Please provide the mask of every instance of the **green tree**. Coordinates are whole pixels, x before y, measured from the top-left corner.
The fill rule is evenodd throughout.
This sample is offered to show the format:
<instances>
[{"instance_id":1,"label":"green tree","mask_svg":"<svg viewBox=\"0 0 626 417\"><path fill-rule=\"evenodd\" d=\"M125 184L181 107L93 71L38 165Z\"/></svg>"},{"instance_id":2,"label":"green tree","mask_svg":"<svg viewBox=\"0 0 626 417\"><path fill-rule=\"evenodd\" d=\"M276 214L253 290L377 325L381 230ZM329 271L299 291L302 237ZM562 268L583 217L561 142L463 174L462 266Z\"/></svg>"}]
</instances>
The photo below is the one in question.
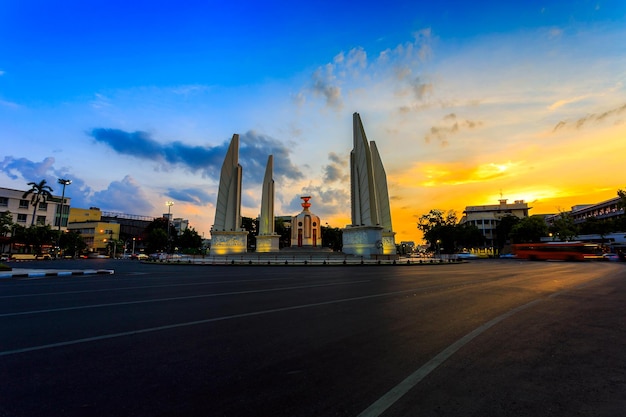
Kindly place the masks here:
<instances>
[{"instance_id":1,"label":"green tree","mask_svg":"<svg viewBox=\"0 0 626 417\"><path fill-rule=\"evenodd\" d=\"M148 253L154 253L167 250L168 244L168 236L166 230L159 228L153 228L148 232L147 230L145 241L145 246Z\"/></svg>"},{"instance_id":2,"label":"green tree","mask_svg":"<svg viewBox=\"0 0 626 417\"><path fill-rule=\"evenodd\" d=\"M59 241L59 245L65 256L75 257L79 255L84 252L87 247L87 245L82 237L79 232L74 231L62 232Z\"/></svg>"},{"instance_id":3,"label":"green tree","mask_svg":"<svg viewBox=\"0 0 626 417\"><path fill-rule=\"evenodd\" d=\"M432 209L426 214L422 215L419 219L417 227L423 234L424 239L429 243L431 247L453 252L455 247L455 237L454 228L457 222L457 217L455 211L449 210L446 214L443 210L437 209Z\"/></svg>"},{"instance_id":4,"label":"green tree","mask_svg":"<svg viewBox=\"0 0 626 417\"><path fill-rule=\"evenodd\" d=\"M454 248L455 252L459 247L468 248L474 248L484 246L485 242L485 238L483 234L478 227L472 224L466 223L464 224L456 225L455 229L456 239L456 247Z\"/></svg>"},{"instance_id":5,"label":"green tree","mask_svg":"<svg viewBox=\"0 0 626 417\"><path fill-rule=\"evenodd\" d=\"M26 249L26 253L33 253L37 255L42 255L44 247L53 247L58 235L57 232L51 229L50 225L36 226L27 228L21 225L14 228L14 232L13 241L18 244L24 245Z\"/></svg>"},{"instance_id":6,"label":"green tree","mask_svg":"<svg viewBox=\"0 0 626 417\"><path fill-rule=\"evenodd\" d=\"M47 181L43 178L39 183L31 182L27 184L32 187L22 195L24 199L31 195L31 203L33 206L33 214L31 222L31 228L35 223L36 211L40 203L44 203L52 197L52 193L53 189L47 185Z\"/></svg>"},{"instance_id":7,"label":"green tree","mask_svg":"<svg viewBox=\"0 0 626 417\"><path fill-rule=\"evenodd\" d=\"M248 252L254 251L256 247L256 237L258 233L258 219L255 219L247 217L242 217L242 228L248 232L247 239L247 248Z\"/></svg>"},{"instance_id":8,"label":"green tree","mask_svg":"<svg viewBox=\"0 0 626 417\"><path fill-rule=\"evenodd\" d=\"M167 251L170 249L170 245L176 238L176 230L166 217L159 217L161 218L156 218L146 226L144 244L148 253L153 253L161 251ZM169 228L169 235L170 241L168 241L168 226Z\"/></svg>"},{"instance_id":9,"label":"green tree","mask_svg":"<svg viewBox=\"0 0 626 417\"><path fill-rule=\"evenodd\" d=\"M279 241L279 248L281 249L285 247L289 247L291 244L291 229L285 226L285 222L279 218L275 218L275 233L280 236Z\"/></svg>"},{"instance_id":10,"label":"green tree","mask_svg":"<svg viewBox=\"0 0 626 417\"><path fill-rule=\"evenodd\" d=\"M512 239L515 243L525 243L540 242L541 238L547 235L548 231L548 228L543 217L537 215L524 218L512 227L510 235Z\"/></svg>"},{"instance_id":11,"label":"green tree","mask_svg":"<svg viewBox=\"0 0 626 417\"><path fill-rule=\"evenodd\" d=\"M565 212L561 212L559 216L555 220L548 230L552 235L554 240L570 241L578 235L579 231L578 227L574 224L574 220L570 213Z\"/></svg>"},{"instance_id":12,"label":"green tree","mask_svg":"<svg viewBox=\"0 0 626 417\"><path fill-rule=\"evenodd\" d=\"M622 190L623 189L618 189L617 194L619 198L618 204L618 208L624 209L623 216L626 216L626 191Z\"/></svg>"},{"instance_id":13,"label":"green tree","mask_svg":"<svg viewBox=\"0 0 626 417\"><path fill-rule=\"evenodd\" d=\"M321 226L322 243L324 247L329 248L334 251L341 251L343 243L342 238L342 230L338 228L334 227L325 226Z\"/></svg>"},{"instance_id":14,"label":"green tree","mask_svg":"<svg viewBox=\"0 0 626 417\"><path fill-rule=\"evenodd\" d=\"M14 226L12 213L8 210L0 214L0 241L2 244L2 252L5 252L6 245L10 244L11 238L7 236L12 231Z\"/></svg>"},{"instance_id":15,"label":"green tree","mask_svg":"<svg viewBox=\"0 0 626 417\"><path fill-rule=\"evenodd\" d=\"M618 188L617 194L619 198L618 205L618 209L623 209L622 215L615 219L614 224L614 231L621 231L626 230L626 191Z\"/></svg>"},{"instance_id":16,"label":"green tree","mask_svg":"<svg viewBox=\"0 0 626 417\"><path fill-rule=\"evenodd\" d=\"M181 250L182 253L189 254L197 254L201 253L202 249L202 239L200 235L192 228L186 228L177 238L176 243L177 247Z\"/></svg>"},{"instance_id":17,"label":"green tree","mask_svg":"<svg viewBox=\"0 0 626 417\"><path fill-rule=\"evenodd\" d=\"M510 239L510 235L512 230L514 226L520 222L520 218L516 216L512 215L506 215L501 218L496 227L496 241L498 253L502 252L504 247Z\"/></svg>"}]
</instances>

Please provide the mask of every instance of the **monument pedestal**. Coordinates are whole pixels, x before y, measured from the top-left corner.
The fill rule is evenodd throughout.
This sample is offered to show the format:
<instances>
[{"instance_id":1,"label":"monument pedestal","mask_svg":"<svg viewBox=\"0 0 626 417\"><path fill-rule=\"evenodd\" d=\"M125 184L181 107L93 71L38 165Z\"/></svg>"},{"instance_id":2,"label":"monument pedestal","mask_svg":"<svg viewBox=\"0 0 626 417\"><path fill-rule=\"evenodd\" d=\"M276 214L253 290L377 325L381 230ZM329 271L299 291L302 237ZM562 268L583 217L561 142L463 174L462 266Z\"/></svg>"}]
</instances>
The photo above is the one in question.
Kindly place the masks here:
<instances>
[{"instance_id":1,"label":"monument pedestal","mask_svg":"<svg viewBox=\"0 0 626 417\"><path fill-rule=\"evenodd\" d=\"M242 254L247 252L247 239L248 231L211 231L211 255L221 255Z\"/></svg>"},{"instance_id":2,"label":"monument pedestal","mask_svg":"<svg viewBox=\"0 0 626 417\"><path fill-rule=\"evenodd\" d=\"M279 243L280 235L257 235L256 238L256 252L262 253L273 252L279 252L280 248L279 247Z\"/></svg>"},{"instance_id":3,"label":"monument pedestal","mask_svg":"<svg viewBox=\"0 0 626 417\"><path fill-rule=\"evenodd\" d=\"M377 226L348 226L342 230L342 238L343 244L342 251L343 253L358 256L362 256L370 258L376 255L383 254L383 227ZM395 246L394 248L394 255L395 253Z\"/></svg>"},{"instance_id":4,"label":"monument pedestal","mask_svg":"<svg viewBox=\"0 0 626 417\"><path fill-rule=\"evenodd\" d=\"M397 250L395 242L395 232L382 232L382 255L397 255Z\"/></svg>"}]
</instances>

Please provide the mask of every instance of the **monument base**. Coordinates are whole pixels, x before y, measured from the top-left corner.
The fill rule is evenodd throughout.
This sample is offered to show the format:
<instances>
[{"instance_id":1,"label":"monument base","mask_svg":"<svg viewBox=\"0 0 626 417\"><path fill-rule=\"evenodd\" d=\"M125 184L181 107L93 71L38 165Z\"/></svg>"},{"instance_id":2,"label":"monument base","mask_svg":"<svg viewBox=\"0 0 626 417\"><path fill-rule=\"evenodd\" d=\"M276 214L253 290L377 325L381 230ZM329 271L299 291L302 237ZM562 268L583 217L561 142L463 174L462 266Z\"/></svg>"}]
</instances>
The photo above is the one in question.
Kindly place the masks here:
<instances>
[{"instance_id":1,"label":"monument base","mask_svg":"<svg viewBox=\"0 0 626 417\"><path fill-rule=\"evenodd\" d=\"M364 256L370 258L383 253L384 246L383 233L383 228L378 226L348 226L342 230L342 238L343 244L342 251L343 253L357 256ZM393 252L395 255L395 246Z\"/></svg>"},{"instance_id":2,"label":"monument base","mask_svg":"<svg viewBox=\"0 0 626 417\"><path fill-rule=\"evenodd\" d=\"M260 235L256 237L256 252L260 253L275 252L279 252L280 248L279 247L279 243L280 235Z\"/></svg>"},{"instance_id":3,"label":"monument base","mask_svg":"<svg viewBox=\"0 0 626 417\"><path fill-rule=\"evenodd\" d=\"M397 255L397 250L395 242L395 232L382 232L382 253L385 255Z\"/></svg>"},{"instance_id":4,"label":"monument base","mask_svg":"<svg viewBox=\"0 0 626 417\"><path fill-rule=\"evenodd\" d=\"M248 231L211 231L211 255L219 255L242 254L247 252L247 239Z\"/></svg>"}]
</instances>

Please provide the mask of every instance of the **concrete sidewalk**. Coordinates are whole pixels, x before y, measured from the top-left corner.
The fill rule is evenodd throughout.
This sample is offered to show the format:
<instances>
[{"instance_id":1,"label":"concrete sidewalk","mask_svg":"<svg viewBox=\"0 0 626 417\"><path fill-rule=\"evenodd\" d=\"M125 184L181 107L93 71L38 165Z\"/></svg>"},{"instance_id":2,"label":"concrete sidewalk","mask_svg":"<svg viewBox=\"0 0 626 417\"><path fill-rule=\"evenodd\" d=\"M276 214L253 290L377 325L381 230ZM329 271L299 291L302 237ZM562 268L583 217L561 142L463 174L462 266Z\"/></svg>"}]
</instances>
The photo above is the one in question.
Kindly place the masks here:
<instances>
[{"instance_id":1,"label":"concrete sidewalk","mask_svg":"<svg viewBox=\"0 0 626 417\"><path fill-rule=\"evenodd\" d=\"M56 276L94 275L97 274L99 275L114 274L114 270L103 269L93 270L95 269L77 270L36 269L20 268L14 268L10 271L0 271L0 279L5 278L24 278Z\"/></svg>"}]
</instances>

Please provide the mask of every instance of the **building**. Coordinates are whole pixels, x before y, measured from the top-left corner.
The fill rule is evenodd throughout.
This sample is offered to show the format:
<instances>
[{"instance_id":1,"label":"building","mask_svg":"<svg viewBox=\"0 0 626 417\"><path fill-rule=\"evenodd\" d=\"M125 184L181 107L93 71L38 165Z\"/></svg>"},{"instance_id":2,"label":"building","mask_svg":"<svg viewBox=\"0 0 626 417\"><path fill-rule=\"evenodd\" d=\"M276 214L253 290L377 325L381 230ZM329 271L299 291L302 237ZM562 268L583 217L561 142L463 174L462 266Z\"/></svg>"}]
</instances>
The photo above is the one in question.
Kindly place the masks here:
<instances>
[{"instance_id":1,"label":"building","mask_svg":"<svg viewBox=\"0 0 626 417\"><path fill-rule=\"evenodd\" d=\"M0 212L10 211L12 215L14 223L26 227L30 227L34 222L34 225L50 225L53 229L58 228L60 223L60 230L67 230L69 208L71 199L65 196L62 203L62 197L54 195L44 202L40 202L37 207L34 214L30 195L25 198L22 197L27 190L17 190L4 188L0 188ZM33 223L33 215L36 217Z\"/></svg>"},{"instance_id":2,"label":"building","mask_svg":"<svg viewBox=\"0 0 626 417\"><path fill-rule=\"evenodd\" d=\"M515 216L521 219L529 216L530 207L522 200L515 200L513 204L508 204L506 199L500 199L498 205L467 206L463 212L463 216L458 224L470 224L476 226L482 233L485 239L485 248L493 248L496 244L496 229L501 219L506 216Z\"/></svg>"},{"instance_id":3,"label":"building","mask_svg":"<svg viewBox=\"0 0 626 417\"><path fill-rule=\"evenodd\" d=\"M111 250L109 246L110 242L118 242L120 239L120 224L102 220L102 212L97 207L92 207L88 209L72 208L70 210L69 221L67 229L80 234L87 246L87 250L91 253L100 254L110 254ZM112 249L117 252L117 248Z\"/></svg>"},{"instance_id":4,"label":"building","mask_svg":"<svg viewBox=\"0 0 626 417\"><path fill-rule=\"evenodd\" d=\"M585 204L573 206L571 211L562 213L571 215L575 224L580 224L591 218L595 218L599 220L604 220L620 216L624 214L624 208L620 208L619 205L620 197L615 197L615 198L594 204ZM545 220L548 225L551 225L560 217L561 213L547 216Z\"/></svg>"}]
</instances>

